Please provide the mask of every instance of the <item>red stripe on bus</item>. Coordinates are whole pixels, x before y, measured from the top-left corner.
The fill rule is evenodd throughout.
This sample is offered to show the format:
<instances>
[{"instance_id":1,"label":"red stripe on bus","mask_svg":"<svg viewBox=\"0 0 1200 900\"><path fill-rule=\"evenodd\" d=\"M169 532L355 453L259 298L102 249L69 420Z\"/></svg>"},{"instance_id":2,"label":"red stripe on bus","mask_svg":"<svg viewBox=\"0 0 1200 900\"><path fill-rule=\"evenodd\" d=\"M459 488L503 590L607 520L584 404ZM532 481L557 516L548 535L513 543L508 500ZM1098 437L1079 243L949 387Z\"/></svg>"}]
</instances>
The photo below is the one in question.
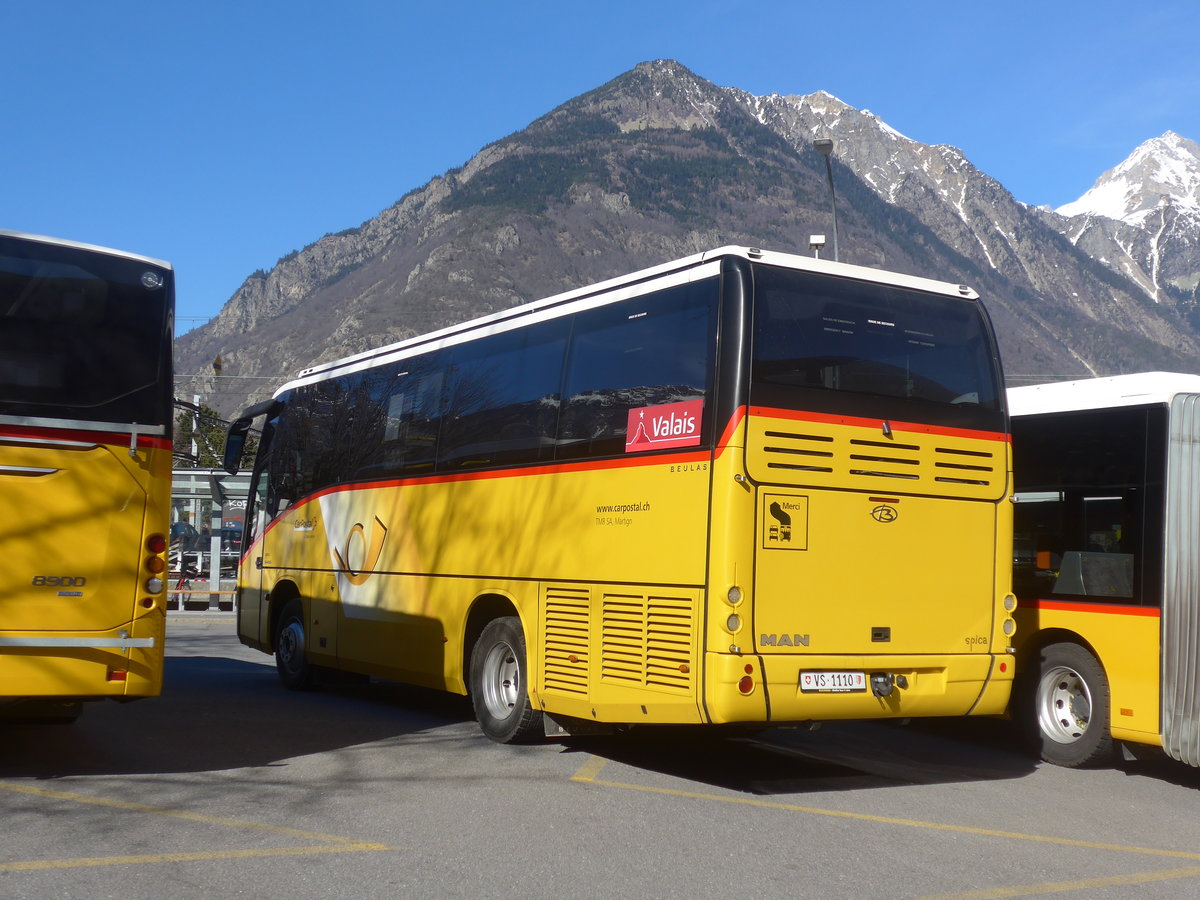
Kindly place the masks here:
<instances>
[{"instance_id":1,"label":"red stripe on bus","mask_svg":"<svg viewBox=\"0 0 1200 900\"><path fill-rule=\"evenodd\" d=\"M131 432L94 431L47 427L4 426L0 431L0 438L36 438L62 440L129 447ZM160 449L172 449L173 445L169 438L139 432L137 435L138 447Z\"/></svg>"},{"instance_id":2,"label":"red stripe on bus","mask_svg":"<svg viewBox=\"0 0 1200 900\"><path fill-rule=\"evenodd\" d=\"M867 418L802 411L778 409L766 407L750 407L751 416L798 421L879 429L883 418ZM1003 442L1010 442L1010 435L1002 432L983 431L930 425L887 419L893 431Z\"/></svg>"},{"instance_id":3,"label":"red stripe on bus","mask_svg":"<svg viewBox=\"0 0 1200 900\"><path fill-rule=\"evenodd\" d=\"M1030 601L1019 600L1019 608L1053 611L1086 612L1129 616L1152 617L1161 617L1161 610L1157 608L1116 604L1102 604L1079 601L1053 600L1038 599Z\"/></svg>"}]
</instances>

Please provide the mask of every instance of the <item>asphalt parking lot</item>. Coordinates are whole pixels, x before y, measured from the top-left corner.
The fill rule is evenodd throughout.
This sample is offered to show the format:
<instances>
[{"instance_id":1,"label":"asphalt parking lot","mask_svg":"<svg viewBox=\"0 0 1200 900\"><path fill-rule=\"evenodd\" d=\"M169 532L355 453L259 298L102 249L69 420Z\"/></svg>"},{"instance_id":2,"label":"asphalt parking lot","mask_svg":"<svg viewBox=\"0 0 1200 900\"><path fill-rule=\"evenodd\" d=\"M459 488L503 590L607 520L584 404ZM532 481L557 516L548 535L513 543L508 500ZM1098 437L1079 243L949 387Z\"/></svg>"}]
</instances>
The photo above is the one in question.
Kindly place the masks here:
<instances>
[{"instance_id":1,"label":"asphalt parking lot","mask_svg":"<svg viewBox=\"0 0 1200 900\"><path fill-rule=\"evenodd\" d=\"M170 620L164 697L130 704L91 704L74 726L0 724L0 808L6 828L0 843L0 896L10 898L273 897L723 897L734 893L762 897L1176 897L1200 893L1199 772L1153 756L1104 771L1068 771L1038 764L1014 746L1008 727L996 721L828 724L816 732L775 730L751 737L669 730L523 747L496 746L478 734L467 700L381 682L294 694L279 688L270 658L237 644L230 617L181 615Z\"/></svg>"}]
</instances>

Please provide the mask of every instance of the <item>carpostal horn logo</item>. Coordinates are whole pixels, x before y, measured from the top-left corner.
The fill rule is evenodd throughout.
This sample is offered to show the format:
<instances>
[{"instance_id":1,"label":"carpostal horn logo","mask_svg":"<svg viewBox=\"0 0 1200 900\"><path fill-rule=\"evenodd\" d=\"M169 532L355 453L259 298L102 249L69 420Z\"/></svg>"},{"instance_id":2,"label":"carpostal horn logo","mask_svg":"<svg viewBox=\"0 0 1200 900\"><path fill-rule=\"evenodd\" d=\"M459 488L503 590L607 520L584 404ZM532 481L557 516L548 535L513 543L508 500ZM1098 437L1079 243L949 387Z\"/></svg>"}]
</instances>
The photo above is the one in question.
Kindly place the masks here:
<instances>
[{"instance_id":1,"label":"carpostal horn logo","mask_svg":"<svg viewBox=\"0 0 1200 900\"><path fill-rule=\"evenodd\" d=\"M356 586L364 583L370 578L381 555L388 529L379 518L375 516L369 541L364 526L358 522L351 528L342 551L332 550L338 569L349 583Z\"/></svg>"}]
</instances>

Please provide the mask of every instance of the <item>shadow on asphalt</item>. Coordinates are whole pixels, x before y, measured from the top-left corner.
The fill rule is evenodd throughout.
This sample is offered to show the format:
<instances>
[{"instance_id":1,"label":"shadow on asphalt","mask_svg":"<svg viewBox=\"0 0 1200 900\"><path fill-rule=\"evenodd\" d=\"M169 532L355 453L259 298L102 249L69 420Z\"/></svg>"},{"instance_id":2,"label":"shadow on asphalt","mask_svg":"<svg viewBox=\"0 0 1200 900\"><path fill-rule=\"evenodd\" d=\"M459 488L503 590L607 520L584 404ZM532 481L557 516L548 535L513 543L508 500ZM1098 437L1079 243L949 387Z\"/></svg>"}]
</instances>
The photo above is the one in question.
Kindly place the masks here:
<instances>
[{"instance_id":1,"label":"shadow on asphalt","mask_svg":"<svg viewBox=\"0 0 1200 900\"><path fill-rule=\"evenodd\" d=\"M906 785L969 782L1019 778L1033 772L1036 762L1017 745L1006 723L996 721L944 720L933 726L912 727L885 722L828 722L815 731L803 729L771 729L742 735L677 728L644 728L621 736L573 740L568 750L585 752L623 764L724 789L759 795L844 791Z\"/></svg>"},{"instance_id":2,"label":"shadow on asphalt","mask_svg":"<svg viewBox=\"0 0 1200 900\"><path fill-rule=\"evenodd\" d=\"M166 659L163 696L124 704L104 702L85 704L82 716L72 725L0 722L0 776L50 778L74 775L198 772L280 764L282 760L396 737L473 720L469 701L458 696L384 682L322 688L312 692L288 692L281 687L273 667L222 657L180 656Z\"/></svg>"}]
</instances>

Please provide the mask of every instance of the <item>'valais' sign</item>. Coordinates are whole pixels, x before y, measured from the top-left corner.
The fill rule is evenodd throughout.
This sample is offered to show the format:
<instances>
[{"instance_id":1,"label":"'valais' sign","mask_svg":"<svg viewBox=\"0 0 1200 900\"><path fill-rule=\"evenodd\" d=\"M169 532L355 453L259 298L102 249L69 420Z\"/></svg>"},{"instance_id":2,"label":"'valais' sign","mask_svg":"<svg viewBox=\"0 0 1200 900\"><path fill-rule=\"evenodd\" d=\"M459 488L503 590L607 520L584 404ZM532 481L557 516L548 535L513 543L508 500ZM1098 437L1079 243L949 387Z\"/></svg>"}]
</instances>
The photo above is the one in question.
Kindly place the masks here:
<instances>
[{"instance_id":1,"label":"'valais' sign","mask_svg":"<svg viewBox=\"0 0 1200 900\"><path fill-rule=\"evenodd\" d=\"M633 452L676 447L695 446L701 442L701 426L704 400L695 400L631 409L628 414L626 452Z\"/></svg>"}]
</instances>

